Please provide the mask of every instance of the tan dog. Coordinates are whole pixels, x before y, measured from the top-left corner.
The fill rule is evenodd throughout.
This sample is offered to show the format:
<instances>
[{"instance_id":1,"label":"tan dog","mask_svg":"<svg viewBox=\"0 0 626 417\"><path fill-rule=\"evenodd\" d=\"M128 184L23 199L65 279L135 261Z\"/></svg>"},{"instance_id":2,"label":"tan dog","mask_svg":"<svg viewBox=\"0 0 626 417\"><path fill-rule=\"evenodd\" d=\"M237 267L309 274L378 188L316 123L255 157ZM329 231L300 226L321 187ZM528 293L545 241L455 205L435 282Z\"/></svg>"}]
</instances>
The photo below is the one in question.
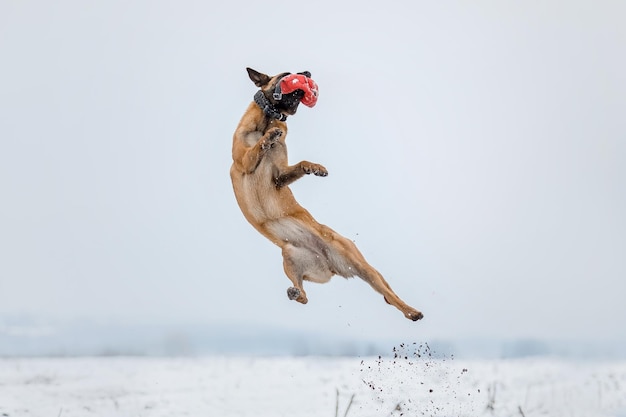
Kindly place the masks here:
<instances>
[{"instance_id":1,"label":"tan dog","mask_svg":"<svg viewBox=\"0 0 626 417\"><path fill-rule=\"evenodd\" d=\"M288 297L303 304L308 302L302 281L325 283L334 275L346 277L359 276L383 296L386 301L400 310L408 318L415 321L423 317L422 313L406 304L396 295L380 273L368 264L353 242L324 225L318 223L307 210L297 203L288 185L307 174L325 177L328 171L321 165L305 161L289 166L285 139L287 132L286 117L295 113L305 93L302 89L286 94L280 94L280 80L291 73L283 73L272 77L247 68L250 79L261 89L247 109L234 133L232 153L233 161L230 173L236 199L246 219L262 234L282 249L284 271L294 285L287 290ZM301 73L310 80L310 72Z\"/></svg>"}]
</instances>

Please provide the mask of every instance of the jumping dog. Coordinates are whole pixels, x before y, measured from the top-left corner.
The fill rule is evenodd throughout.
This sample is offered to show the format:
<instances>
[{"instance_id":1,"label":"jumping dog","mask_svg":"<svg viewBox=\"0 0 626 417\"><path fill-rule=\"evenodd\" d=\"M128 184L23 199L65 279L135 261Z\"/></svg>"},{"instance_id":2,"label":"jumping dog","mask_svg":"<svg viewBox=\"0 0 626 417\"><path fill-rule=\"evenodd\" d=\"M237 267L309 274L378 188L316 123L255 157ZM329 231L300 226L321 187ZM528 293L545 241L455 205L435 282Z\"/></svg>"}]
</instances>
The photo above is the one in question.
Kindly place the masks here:
<instances>
[{"instance_id":1,"label":"jumping dog","mask_svg":"<svg viewBox=\"0 0 626 417\"><path fill-rule=\"evenodd\" d=\"M367 262L354 243L323 224L318 223L307 210L297 203L288 185L308 174L323 177L328 175L326 168L320 164L304 161L289 166L285 139L287 134L286 117L296 114L300 102L312 108L317 99L317 87L309 72L294 74L286 72L271 77L247 67L249 78L260 89L243 115L234 133L232 151L233 162L230 173L235 196L240 208L248 222L264 236L282 249L284 271L293 284L287 291L288 298L305 304L309 301L303 288L303 281L327 283L334 274L349 278L357 275L383 296L386 302L396 307L409 319L416 321L423 317L422 313L408 305L397 296L380 273Z\"/></svg>"}]
</instances>

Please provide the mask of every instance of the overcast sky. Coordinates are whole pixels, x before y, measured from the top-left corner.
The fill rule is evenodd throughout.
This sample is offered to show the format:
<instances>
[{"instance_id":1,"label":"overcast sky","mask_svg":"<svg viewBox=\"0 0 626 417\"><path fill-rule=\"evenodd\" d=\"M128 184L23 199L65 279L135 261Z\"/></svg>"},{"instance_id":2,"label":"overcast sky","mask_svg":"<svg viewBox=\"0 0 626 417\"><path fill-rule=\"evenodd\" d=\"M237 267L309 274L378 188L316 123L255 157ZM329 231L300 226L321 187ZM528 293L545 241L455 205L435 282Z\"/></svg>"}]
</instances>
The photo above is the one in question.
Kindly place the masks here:
<instances>
[{"instance_id":1,"label":"overcast sky","mask_svg":"<svg viewBox=\"0 0 626 417\"><path fill-rule=\"evenodd\" d=\"M468 2L385 1L263 2L147 1L2 1L0 7L0 315L28 315L49 318L82 318L144 323L249 323L371 338L392 336L415 340L464 337L623 339L626 301L626 3L616 1ZM423 321L412 323L360 280L335 277L329 284L305 284L310 304L304 306L288 300L280 250L257 233L245 220L235 202L229 178L232 133L256 90L246 75L246 65L270 74L309 70L321 89L317 106L289 118L290 162L306 159L328 167L329 177L305 177L291 187L298 200L320 221L355 241L370 263L382 273L402 299L425 313Z\"/></svg>"}]
</instances>

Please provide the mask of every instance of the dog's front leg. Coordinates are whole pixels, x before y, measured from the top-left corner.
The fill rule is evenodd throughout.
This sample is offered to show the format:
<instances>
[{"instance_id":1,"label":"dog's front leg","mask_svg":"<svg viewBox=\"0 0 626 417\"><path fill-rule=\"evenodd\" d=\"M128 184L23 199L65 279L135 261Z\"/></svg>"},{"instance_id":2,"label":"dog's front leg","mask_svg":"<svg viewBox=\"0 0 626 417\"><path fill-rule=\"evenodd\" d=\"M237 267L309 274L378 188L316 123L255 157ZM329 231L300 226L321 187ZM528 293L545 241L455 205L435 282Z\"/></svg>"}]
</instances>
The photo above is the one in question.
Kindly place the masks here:
<instances>
[{"instance_id":1,"label":"dog's front leg","mask_svg":"<svg viewBox=\"0 0 626 417\"><path fill-rule=\"evenodd\" d=\"M302 161L292 166L288 166L277 175L274 180L277 189L286 186L287 186L305 175L312 174L323 177L328 175L327 169L322 165L306 161Z\"/></svg>"},{"instance_id":2,"label":"dog's front leg","mask_svg":"<svg viewBox=\"0 0 626 417\"><path fill-rule=\"evenodd\" d=\"M277 127L269 129L257 142L253 147L243 149L243 156L239 159L236 158L235 161L240 161L240 170L248 174L254 172L260 163L267 151L275 147L276 143L283 134L283 130Z\"/></svg>"}]
</instances>

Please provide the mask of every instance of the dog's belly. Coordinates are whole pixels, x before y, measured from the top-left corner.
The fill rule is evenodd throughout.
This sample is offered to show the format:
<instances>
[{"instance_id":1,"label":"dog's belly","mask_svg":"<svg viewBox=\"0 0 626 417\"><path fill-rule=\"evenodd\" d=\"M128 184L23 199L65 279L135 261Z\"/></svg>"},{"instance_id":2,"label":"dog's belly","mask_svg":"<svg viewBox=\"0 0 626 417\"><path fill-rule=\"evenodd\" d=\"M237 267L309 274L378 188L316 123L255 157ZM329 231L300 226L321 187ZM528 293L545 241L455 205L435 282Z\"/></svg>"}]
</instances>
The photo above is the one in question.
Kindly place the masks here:
<instances>
[{"instance_id":1,"label":"dog's belly","mask_svg":"<svg viewBox=\"0 0 626 417\"><path fill-rule=\"evenodd\" d=\"M305 246L321 254L328 252L328 246L316 233L296 219L285 217L266 223L266 227L270 233L281 241L299 247Z\"/></svg>"},{"instance_id":2,"label":"dog's belly","mask_svg":"<svg viewBox=\"0 0 626 417\"><path fill-rule=\"evenodd\" d=\"M307 271L305 274L308 280L318 282L327 282L331 276L337 274L347 277L354 276L356 272L350 261L346 259L332 243L323 239L316 230L299 220L285 217L266 223L266 227L275 239L280 241L284 250L288 253L291 259Z\"/></svg>"},{"instance_id":3,"label":"dog's belly","mask_svg":"<svg viewBox=\"0 0 626 417\"><path fill-rule=\"evenodd\" d=\"M242 209L250 214L254 222L261 223L290 215L292 211L300 207L288 187L276 188L275 178L279 171L279 166L287 166L285 145L277 142L276 147L267 152L259 164L253 172L241 175L232 180L239 182L239 187L235 187L238 200Z\"/></svg>"},{"instance_id":4,"label":"dog's belly","mask_svg":"<svg viewBox=\"0 0 626 417\"><path fill-rule=\"evenodd\" d=\"M329 258L332 248L311 230L299 221L291 218L283 218L271 222L266 225L271 234L275 236L282 243L283 255L294 267L305 280L321 283L327 282L335 273Z\"/></svg>"},{"instance_id":5,"label":"dog's belly","mask_svg":"<svg viewBox=\"0 0 626 417\"><path fill-rule=\"evenodd\" d=\"M335 273L331 267L327 258L307 247L299 247L291 245L286 245L283 249L283 256L287 258L291 264L303 280L321 283L325 283L329 281Z\"/></svg>"}]
</instances>

